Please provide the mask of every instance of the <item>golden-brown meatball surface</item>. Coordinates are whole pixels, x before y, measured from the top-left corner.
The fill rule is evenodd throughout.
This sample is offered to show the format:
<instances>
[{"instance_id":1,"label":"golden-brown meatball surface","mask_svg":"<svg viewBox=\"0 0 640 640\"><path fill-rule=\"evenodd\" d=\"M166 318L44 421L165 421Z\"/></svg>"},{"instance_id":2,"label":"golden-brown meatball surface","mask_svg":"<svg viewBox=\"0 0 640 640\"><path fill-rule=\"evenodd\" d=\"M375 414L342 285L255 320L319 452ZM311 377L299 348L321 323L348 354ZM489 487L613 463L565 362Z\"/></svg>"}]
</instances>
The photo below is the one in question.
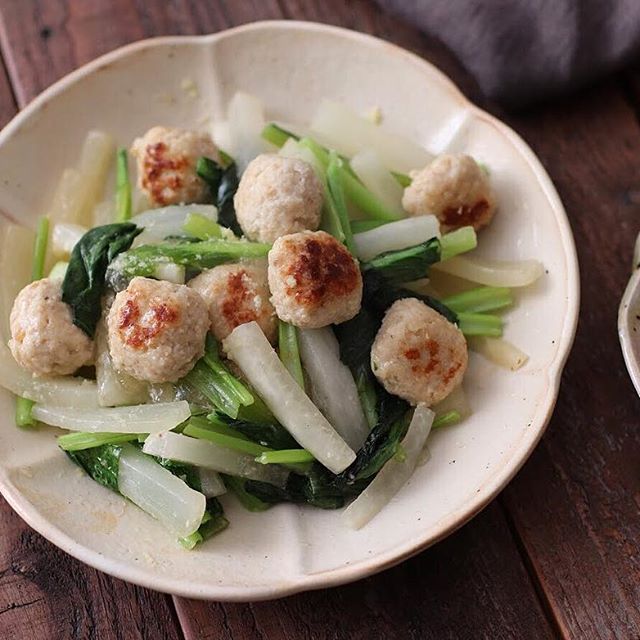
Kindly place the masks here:
<instances>
[{"instance_id":1,"label":"golden-brown meatball surface","mask_svg":"<svg viewBox=\"0 0 640 640\"><path fill-rule=\"evenodd\" d=\"M356 315L360 309L362 297L362 277L357 262L343 244L324 231L306 231L281 237L274 244L268 256L269 265L268 272L269 287L272 293L272 302L280 319L302 328L318 328L347 321Z\"/></svg>"},{"instance_id":2,"label":"golden-brown meatball surface","mask_svg":"<svg viewBox=\"0 0 640 640\"><path fill-rule=\"evenodd\" d=\"M403 398L413 405L424 403L431 406L442 400L460 384L467 367L468 357L466 341L460 330L440 314L415 298L397 300L387 311L372 347L371 356L372 371L388 392Z\"/></svg>"}]
</instances>

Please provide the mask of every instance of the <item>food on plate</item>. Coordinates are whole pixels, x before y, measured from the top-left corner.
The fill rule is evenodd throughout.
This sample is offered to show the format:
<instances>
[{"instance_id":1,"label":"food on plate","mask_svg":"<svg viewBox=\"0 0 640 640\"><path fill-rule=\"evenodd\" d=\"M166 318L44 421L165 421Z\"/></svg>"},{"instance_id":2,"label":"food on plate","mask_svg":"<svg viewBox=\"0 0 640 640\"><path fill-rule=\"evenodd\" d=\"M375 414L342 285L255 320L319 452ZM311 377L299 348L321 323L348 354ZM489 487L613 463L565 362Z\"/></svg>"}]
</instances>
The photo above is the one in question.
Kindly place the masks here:
<instances>
[{"instance_id":1,"label":"food on plate","mask_svg":"<svg viewBox=\"0 0 640 640\"><path fill-rule=\"evenodd\" d=\"M394 497L424 459L430 431L455 425L471 413L463 385L470 348L512 371L526 363L526 354L502 338L505 317L500 314L514 302L513 288L533 283L544 271L537 261L506 262L465 255L477 246L476 230L489 223L497 204L488 175L470 155L444 155L433 160L425 149L364 119L343 105L324 101L303 137L276 123L265 124L263 104L253 96L238 93L229 104L228 122L218 122L212 130L226 132L219 146L207 132L155 126L133 143L131 154L138 162L138 184L133 187L126 148L115 151L109 134L89 132L78 164L63 173L47 218L42 218L36 233L13 225L0 234L2 264L17 266L14 277L0 281L0 311L4 341L0 346L0 385L17 395L16 424L29 429L41 422L68 431L57 437L58 446L95 481L122 495L156 519L189 550L230 526L223 507L232 498L256 512L285 501L325 509L347 508L343 520L354 529L364 526ZM98 201L108 181L106 166L115 168L116 180L110 208ZM146 200L152 208L136 212L134 203Z\"/></svg>"},{"instance_id":2,"label":"food on plate","mask_svg":"<svg viewBox=\"0 0 640 640\"><path fill-rule=\"evenodd\" d=\"M64 375L71 374L91 360L93 352L93 342L85 333L74 324L70 308L62 301L61 282L56 279L44 278L33 282L21 290L14 302L10 317L11 337L9 346L16 361L24 368L37 375Z\"/></svg>"},{"instance_id":3,"label":"food on plate","mask_svg":"<svg viewBox=\"0 0 640 640\"><path fill-rule=\"evenodd\" d=\"M360 309L362 296L362 277L357 261L344 245L325 231L303 231L278 238L269 252L268 280L272 296L271 300L280 319L301 328L318 328L347 321L355 316Z\"/></svg>"},{"instance_id":4,"label":"food on plate","mask_svg":"<svg viewBox=\"0 0 640 640\"><path fill-rule=\"evenodd\" d=\"M442 231L446 232L470 225L479 230L491 222L497 206L495 196L486 172L471 156L464 154L444 154L439 156L422 169L411 173L412 182L405 188L402 200L403 208L413 216L432 214L438 218Z\"/></svg>"},{"instance_id":5,"label":"food on plate","mask_svg":"<svg viewBox=\"0 0 640 640\"><path fill-rule=\"evenodd\" d=\"M204 354L204 344L209 322L206 304L198 293L185 285L143 277L134 277L126 289L116 295L107 317L109 351L115 368L128 374L136 379L155 383L174 382L187 374Z\"/></svg>"},{"instance_id":6,"label":"food on plate","mask_svg":"<svg viewBox=\"0 0 640 640\"><path fill-rule=\"evenodd\" d=\"M247 322L256 321L270 342L276 343L278 328L278 319L270 300L270 294L267 278L267 268L264 262L257 261L256 263L248 263L224 264L204 271L189 281L189 286L201 296L208 308L210 323L210 330L218 341L222 341L238 326Z\"/></svg>"},{"instance_id":7,"label":"food on plate","mask_svg":"<svg viewBox=\"0 0 640 640\"><path fill-rule=\"evenodd\" d=\"M389 393L399 396L415 406L420 403L431 406L443 400L461 383L466 370L468 357L466 341L460 329L426 304L414 298L396 300L386 312L373 344L371 352L371 366L376 377Z\"/></svg>"},{"instance_id":8,"label":"food on plate","mask_svg":"<svg viewBox=\"0 0 640 640\"><path fill-rule=\"evenodd\" d=\"M155 126L133 142L130 153L137 159L138 185L153 207L179 203L205 202L208 195L208 186L204 180L197 175L196 166L200 156L218 160L218 149L208 134L194 131Z\"/></svg>"},{"instance_id":9,"label":"food on plate","mask_svg":"<svg viewBox=\"0 0 640 640\"><path fill-rule=\"evenodd\" d=\"M276 154L261 154L250 162L242 176L234 200L237 218L244 235L251 240L274 243L281 236L307 230L316 230L320 223L323 195L322 186L311 165L303 160L296 158L283 157Z\"/></svg>"}]
</instances>

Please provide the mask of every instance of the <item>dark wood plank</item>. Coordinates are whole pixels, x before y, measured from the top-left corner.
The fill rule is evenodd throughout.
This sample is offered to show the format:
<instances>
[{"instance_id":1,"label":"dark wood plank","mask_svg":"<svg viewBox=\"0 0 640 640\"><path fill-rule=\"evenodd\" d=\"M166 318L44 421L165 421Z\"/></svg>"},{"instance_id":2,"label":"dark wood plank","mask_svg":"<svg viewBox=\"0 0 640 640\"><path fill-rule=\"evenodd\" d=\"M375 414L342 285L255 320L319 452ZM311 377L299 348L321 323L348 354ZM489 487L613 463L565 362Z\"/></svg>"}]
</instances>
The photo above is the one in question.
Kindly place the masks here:
<instances>
[{"instance_id":1,"label":"dark wood plank","mask_svg":"<svg viewBox=\"0 0 640 640\"><path fill-rule=\"evenodd\" d=\"M571 219L581 265L582 311L576 342L564 376L559 400L549 432L531 459L504 494L504 500L527 553L561 627L573 638L640 638L640 558L636 550L640 534L640 512L637 499L640 494L640 438L638 434L640 404L626 373L616 334L617 307L630 270L633 243L640 228L639 184L640 135L634 112L625 101L617 85L604 84L569 99L511 119L513 125L535 149L553 177Z\"/></svg>"},{"instance_id":2,"label":"dark wood plank","mask_svg":"<svg viewBox=\"0 0 640 640\"><path fill-rule=\"evenodd\" d=\"M28 527L12 510L4 500L0 497L0 637L7 639L28 638L32 640L95 638L102 640L143 639L152 638L178 640L183 638L170 597L131 585L90 568L67 555Z\"/></svg>"},{"instance_id":3,"label":"dark wood plank","mask_svg":"<svg viewBox=\"0 0 640 640\"><path fill-rule=\"evenodd\" d=\"M190 640L251 640L255 638L293 640L329 638L340 640L372 639L459 640L475 638L507 639L531 637L541 640L554 637L533 594L523 588L528 578L508 531L498 504L494 503L474 521L436 547L389 571L348 586L294 596L274 602L246 604L219 604L177 599L177 607L186 637Z\"/></svg>"}]
</instances>

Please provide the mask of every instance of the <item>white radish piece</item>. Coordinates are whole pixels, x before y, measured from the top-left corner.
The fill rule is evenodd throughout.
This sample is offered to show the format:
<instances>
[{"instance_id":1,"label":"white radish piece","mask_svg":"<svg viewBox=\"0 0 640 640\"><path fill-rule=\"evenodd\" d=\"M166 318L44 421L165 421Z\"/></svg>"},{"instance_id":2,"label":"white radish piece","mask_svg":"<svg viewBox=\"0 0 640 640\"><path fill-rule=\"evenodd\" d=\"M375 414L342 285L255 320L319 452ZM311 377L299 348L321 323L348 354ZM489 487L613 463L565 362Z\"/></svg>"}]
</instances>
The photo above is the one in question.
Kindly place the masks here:
<instances>
[{"instance_id":1,"label":"white radish piece","mask_svg":"<svg viewBox=\"0 0 640 640\"><path fill-rule=\"evenodd\" d=\"M418 463L434 420L435 413L423 404L419 404L416 408L406 435L401 444L404 455L402 461L394 456L385 464L371 483L351 504L343 514L343 518L352 529L360 529L379 513L382 509L397 493L406 483L413 473Z\"/></svg>"},{"instance_id":2,"label":"white radish piece","mask_svg":"<svg viewBox=\"0 0 640 640\"><path fill-rule=\"evenodd\" d=\"M113 138L109 135L100 131L90 131L84 141L78 168L69 168L64 171L52 201L50 213L52 221L81 224L88 227L92 224L93 212L95 206L101 198L107 175L111 166L115 149Z\"/></svg>"},{"instance_id":3,"label":"white radish piece","mask_svg":"<svg viewBox=\"0 0 640 640\"><path fill-rule=\"evenodd\" d=\"M356 452L362 445L370 431L362 409L356 385L350 370L340 359L338 342L330 326L319 329L298 329L298 339L302 363L308 376L311 387L311 396L312 400L349 446Z\"/></svg>"},{"instance_id":4,"label":"white radish piece","mask_svg":"<svg viewBox=\"0 0 640 640\"><path fill-rule=\"evenodd\" d=\"M227 121L216 121L212 124L211 131L212 138L218 148L225 150L228 154L232 152L231 132L229 124Z\"/></svg>"},{"instance_id":5,"label":"white radish piece","mask_svg":"<svg viewBox=\"0 0 640 640\"><path fill-rule=\"evenodd\" d=\"M93 213L93 222L92 226L100 226L112 223L115 219L115 200L112 198L98 203L95 205Z\"/></svg>"},{"instance_id":6,"label":"white radish piece","mask_svg":"<svg viewBox=\"0 0 640 640\"><path fill-rule=\"evenodd\" d=\"M351 157L364 148L371 148L377 153L388 169L407 173L411 170L423 168L431 161L432 155L419 145L401 136L392 133L360 116L345 105L324 99L311 122L312 131L319 133L323 140L329 141L331 146L344 155Z\"/></svg>"},{"instance_id":7,"label":"white radish piece","mask_svg":"<svg viewBox=\"0 0 640 640\"><path fill-rule=\"evenodd\" d=\"M382 225L370 230L354 234L354 239L357 257L363 260L369 260L383 252L408 248L435 237L440 237L438 218L432 215L425 215L401 220Z\"/></svg>"},{"instance_id":8,"label":"white radish piece","mask_svg":"<svg viewBox=\"0 0 640 640\"><path fill-rule=\"evenodd\" d=\"M156 519L172 533L179 538L185 537L195 532L200 525L206 508L206 499L203 494L192 489L182 480L131 445L124 445L119 457L118 478L118 488L120 493L144 511Z\"/></svg>"},{"instance_id":9,"label":"white radish piece","mask_svg":"<svg viewBox=\"0 0 640 640\"><path fill-rule=\"evenodd\" d=\"M201 491L205 496L207 498L217 497L226 493L226 488L220 475L216 472L212 470L203 468L198 469Z\"/></svg>"},{"instance_id":10,"label":"white radish piece","mask_svg":"<svg viewBox=\"0 0 640 640\"><path fill-rule=\"evenodd\" d=\"M8 348L4 343L0 343L0 386L17 395L25 397L36 402L45 403L49 406L72 406L82 411L98 407L98 396L95 382L70 376L58 377L40 377L34 376L17 364Z\"/></svg>"},{"instance_id":11,"label":"white radish piece","mask_svg":"<svg viewBox=\"0 0 640 640\"><path fill-rule=\"evenodd\" d=\"M155 244L163 241L166 237L184 234L184 225L188 216L197 213L214 222L218 219L217 207L210 205L188 204L190 205L175 205L144 211L131 218L131 222L144 229L142 233L135 239L134 246L139 246L145 244Z\"/></svg>"},{"instance_id":12,"label":"white radish piece","mask_svg":"<svg viewBox=\"0 0 640 640\"><path fill-rule=\"evenodd\" d=\"M141 433L154 434L174 428L190 417L189 402L183 401L176 402L119 407L101 407L92 409L72 407L61 407L39 404L34 405L32 412L34 417L41 422L73 431L95 432L130 433L136 434Z\"/></svg>"},{"instance_id":13,"label":"white radish piece","mask_svg":"<svg viewBox=\"0 0 640 640\"><path fill-rule=\"evenodd\" d=\"M0 226L0 274L2 274L0 281L0 329L3 345L11 338L9 319L14 300L18 294L31 280L31 265L35 239L35 235L32 230L17 224L8 224Z\"/></svg>"},{"instance_id":14,"label":"white radish piece","mask_svg":"<svg viewBox=\"0 0 640 640\"><path fill-rule=\"evenodd\" d=\"M536 260L508 261L499 261L486 259L474 256L456 256L445 261L434 264L431 268L483 285L510 288L528 286L537 280L545 272L542 263Z\"/></svg>"},{"instance_id":15,"label":"white radish piece","mask_svg":"<svg viewBox=\"0 0 640 640\"><path fill-rule=\"evenodd\" d=\"M326 180L325 172L323 168L319 163L313 152L309 148L302 145L293 138L289 138L281 148L278 153L284 157L300 159L311 165L322 184L324 184Z\"/></svg>"},{"instance_id":16,"label":"white radish piece","mask_svg":"<svg viewBox=\"0 0 640 640\"><path fill-rule=\"evenodd\" d=\"M467 340L470 349L482 355L492 362L504 368L514 371L520 369L528 361L528 355L511 343L506 340L501 338L483 337L474 337Z\"/></svg>"},{"instance_id":17,"label":"white radish piece","mask_svg":"<svg viewBox=\"0 0 640 640\"><path fill-rule=\"evenodd\" d=\"M403 188L393 176L375 151L367 148L360 151L351 158L350 166L365 186L370 191L392 212L404 217L406 214L402 206Z\"/></svg>"},{"instance_id":18,"label":"white radish piece","mask_svg":"<svg viewBox=\"0 0 640 640\"><path fill-rule=\"evenodd\" d=\"M436 415L440 415L455 411L459 413L462 418L469 416L471 413L471 407L466 393L462 384L457 387L447 396L441 401L432 407L436 414Z\"/></svg>"},{"instance_id":19,"label":"white radish piece","mask_svg":"<svg viewBox=\"0 0 640 640\"><path fill-rule=\"evenodd\" d=\"M96 380L99 404L104 407L123 406L146 403L148 396L148 384L115 369L109 351L104 323L100 323L96 335L96 354L95 358Z\"/></svg>"},{"instance_id":20,"label":"white radish piece","mask_svg":"<svg viewBox=\"0 0 640 640\"><path fill-rule=\"evenodd\" d=\"M230 101L227 114L232 152L240 173L242 173L251 160L260 154L273 148L262 138L261 134L266 124L263 103L255 96L242 92L237 92Z\"/></svg>"},{"instance_id":21,"label":"white radish piece","mask_svg":"<svg viewBox=\"0 0 640 640\"><path fill-rule=\"evenodd\" d=\"M52 234L52 250L55 256L59 258L67 258L72 251L75 245L88 230L87 227L72 223L59 223L54 226Z\"/></svg>"},{"instance_id":22,"label":"white radish piece","mask_svg":"<svg viewBox=\"0 0 640 640\"><path fill-rule=\"evenodd\" d=\"M224 340L223 346L226 353L240 368L244 375L278 420L301 446L311 452L319 462L336 474L344 470L355 458L355 453L345 442L300 387L282 363L257 323L253 321L239 326Z\"/></svg>"},{"instance_id":23,"label":"white radish piece","mask_svg":"<svg viewBox=\"0 0 640 640\"><path fill-rule=\"evenodd\" d=\"M167 281L176 284L184 284L186 277L186 268L182 265L171 263L160 263L155 267L154 274L154 278Z\"/></svg>"},{"instance_id":24,"label":"white radish piece","mask_svg":"<svg viewBox=\"0 0 640 640\"><path fill-rule=\"evenodd\" d=\"M149 454L201 467L234 476L265 482L283 487L289 474L285 469L272 465L262 465L256 462L253 456L224 447L208 441L171 432L151 434L145 441L142 451Z\"/></svg>"}]
</instances>

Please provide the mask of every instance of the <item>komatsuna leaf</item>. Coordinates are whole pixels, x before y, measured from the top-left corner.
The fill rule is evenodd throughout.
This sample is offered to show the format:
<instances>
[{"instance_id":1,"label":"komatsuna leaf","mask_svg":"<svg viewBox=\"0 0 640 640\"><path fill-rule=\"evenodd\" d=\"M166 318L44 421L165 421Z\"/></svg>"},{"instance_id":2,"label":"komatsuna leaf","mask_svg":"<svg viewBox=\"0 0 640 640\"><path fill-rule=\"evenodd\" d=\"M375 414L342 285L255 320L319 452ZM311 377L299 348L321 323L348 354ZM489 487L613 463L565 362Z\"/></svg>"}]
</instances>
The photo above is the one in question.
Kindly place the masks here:
<instances>
[{"instance_id":1,"label":"komatsuna leaf","mask_svg":"<svg viewBox=\"0 0 640 640\"><path fill-rule=\"evenodd\" d=\"M114 491L119 493L118 483L119 467L119 459L122 448L121 445L107 444L87 449L73 452L69 451L64 452L89 475L93 480Z\"/></svg>"},{"instance_id":2,"label":"komatsuna leaf","mask_svg":"<svg viewBox=\"0 0 640 640\"><path fill-rule=\"evenodd\" d=\"M92 338L101 314L101 299L105 286L105 276L108 265L118 254L129 249L134 239L142 230L132 223L114 223L91 229L80 239L73 249L62 286L62 300L71 307L74 324Z\"/></svg>"},{"instance_id":3,"label":"komatsuna leaf","mask_svg":"<svg viewBox=\"0 0 640 640\"><path fill-rule=\"evenodd\" d=\"M239 184L236 163L227 156L228 161L224 166L207 157L200 157L195 168L199 177L207 183L211 192L213 203L218 209L218 223L230 229L238 236L242 235L242 231L237 221L233 200Z\"/></svg>"}]
</instances>

